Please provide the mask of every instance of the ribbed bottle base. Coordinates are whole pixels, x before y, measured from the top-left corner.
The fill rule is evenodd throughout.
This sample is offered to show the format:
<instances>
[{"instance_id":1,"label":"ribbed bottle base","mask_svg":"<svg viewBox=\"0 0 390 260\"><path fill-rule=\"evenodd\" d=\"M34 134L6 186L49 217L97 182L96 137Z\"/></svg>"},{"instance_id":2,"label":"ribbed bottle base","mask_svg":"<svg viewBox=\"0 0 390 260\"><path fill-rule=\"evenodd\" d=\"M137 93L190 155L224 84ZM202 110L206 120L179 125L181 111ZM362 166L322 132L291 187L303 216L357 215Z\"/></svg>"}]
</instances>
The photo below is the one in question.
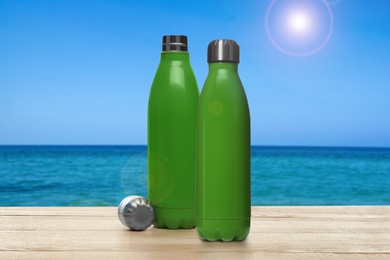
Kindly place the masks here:
<instances>
[{"instance_id":1,"label":"ribbed bottle base","mask_svg":"<svg viewBox=\"0 0 390 260\"><path fill-rule=\"evenodd\" d=\"M174 209L168 208L161 208L155 207L155 219L153 223L156 228L173 229L190 229L195 227L195 208L188 208L182 209L178 208Z\"/></svg>"},{"instance_id":2,"label":"ribbed bottle base","mask_svg":"<svg viewBox=\"0 0 390 260\"><path fill-rule=\"evenodd\" d=\"M249 233L250 227L250 218L246 219L231 220L203 219L199 219L196 221L197 231L201 239L207 241L240 241L245 240Z\"/></svg>"}]
</instances>

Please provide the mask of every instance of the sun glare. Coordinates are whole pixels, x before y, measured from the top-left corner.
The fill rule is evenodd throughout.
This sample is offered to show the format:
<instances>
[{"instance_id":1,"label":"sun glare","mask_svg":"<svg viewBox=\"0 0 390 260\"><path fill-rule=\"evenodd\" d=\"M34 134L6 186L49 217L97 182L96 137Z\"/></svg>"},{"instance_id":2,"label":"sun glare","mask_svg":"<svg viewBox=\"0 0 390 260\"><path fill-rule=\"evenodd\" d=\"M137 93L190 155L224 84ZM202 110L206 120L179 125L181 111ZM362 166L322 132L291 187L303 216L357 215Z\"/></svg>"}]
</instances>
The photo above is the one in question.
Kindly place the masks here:
<instances>
[{"instance_id":1,"label":"sun glare","mask_svg":"<svg viewBox=\"0 0 390 260\"><path fill-rule=\"evenodd\" d=\"M266 32L269 39L274 46L281 51L289 55L296 56L305 56L310 55L322 49L326 44L330 38L333 30L333 16L327 0L272 0L266 14L265 21ZM340 0L331 0L335 2Z\"/></svg>"},{"instance_id":2,"label":"sun glare","mask_svg":"<svg viewBox=\"0 0 390 260\"><path fill-rule=\"evenodd\" d=\"M307 32L310 28L310 17L306 13L300 12L295 12L291 14L288 20L288 25L290 29L291 30L296 33L303 33Z\"/></svg>"}]
</instances>

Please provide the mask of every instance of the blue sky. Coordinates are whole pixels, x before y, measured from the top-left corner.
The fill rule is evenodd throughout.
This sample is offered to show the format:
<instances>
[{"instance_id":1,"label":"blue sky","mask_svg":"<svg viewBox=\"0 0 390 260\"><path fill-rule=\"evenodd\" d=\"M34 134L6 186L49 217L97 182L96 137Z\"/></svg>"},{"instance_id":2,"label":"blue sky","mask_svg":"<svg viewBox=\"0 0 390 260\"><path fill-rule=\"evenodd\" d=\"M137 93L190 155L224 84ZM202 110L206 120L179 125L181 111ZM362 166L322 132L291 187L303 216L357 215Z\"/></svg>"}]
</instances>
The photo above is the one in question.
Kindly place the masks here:
<instances>
[{"instance_id":1,"label":"blue sky","mask_svg":"<svg viewBox=\"0 0 390 260\"><path fill-rule=\"evenodd\" d=\"M146 116L149 91L159 60L162 36L168 34L183 34L188 36L192 64L200 90L207 75L206 51L208 43L214 39L225 38L237 40L241 47L241 61L239 72L247 94L251 112L252 128L252 144L257 145L390 146L390 0L328 0L333 17L333 30L329 41L318 51L310 55L301 57L286 54L274 46L266 32L265 17L273 0L157 1L126 1L122 0L100 1L47 1L0 0L0 144L146 144ZM329 19L324 16L324 26L329 29ZM274 10L272 20L279 20Z\"/></svg>"}]
</instances>

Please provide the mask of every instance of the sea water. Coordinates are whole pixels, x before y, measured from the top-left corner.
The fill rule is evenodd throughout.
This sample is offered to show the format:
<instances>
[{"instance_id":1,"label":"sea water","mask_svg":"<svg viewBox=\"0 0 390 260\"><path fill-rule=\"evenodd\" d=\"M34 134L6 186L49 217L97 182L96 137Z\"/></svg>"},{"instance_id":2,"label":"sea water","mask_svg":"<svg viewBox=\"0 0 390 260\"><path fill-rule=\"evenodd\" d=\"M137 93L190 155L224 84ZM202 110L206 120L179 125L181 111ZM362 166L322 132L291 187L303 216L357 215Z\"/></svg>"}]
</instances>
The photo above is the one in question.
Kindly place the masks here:
<instances>
[{"instance_id":1,"label":"sea water","mask_svg":"<svg viewBox=\"0 0 390 260\"><path fill-rule=\"evenodd\" d=\"M117 206L123 198L129 195L138 195L147 197L147 146L0 146L0 206ZM354 148L332 147L273 147L253 146L251 150L251 183L252 205L390 205L390 148Z\"/></svg>"}]
</instances>

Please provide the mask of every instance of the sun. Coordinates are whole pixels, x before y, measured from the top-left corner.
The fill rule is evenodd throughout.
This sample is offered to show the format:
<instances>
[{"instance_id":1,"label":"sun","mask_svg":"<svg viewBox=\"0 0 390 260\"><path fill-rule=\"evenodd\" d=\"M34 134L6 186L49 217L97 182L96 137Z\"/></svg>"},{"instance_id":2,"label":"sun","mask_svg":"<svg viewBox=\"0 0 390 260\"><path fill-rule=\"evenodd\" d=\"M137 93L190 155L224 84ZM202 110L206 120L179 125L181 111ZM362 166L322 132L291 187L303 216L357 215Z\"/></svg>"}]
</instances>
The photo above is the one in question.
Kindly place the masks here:
<instances>
[{"instance_id":1,"label":"sun","mask_svg":"<svg viewBox=\"0 0 390 260\"><path fill-rule=\"evenodd\" d=\"M290 14L287 20L288 27L292 32L300 34L306 33L310 30L311 20L310 16L306 13L305 12L295 11Z\"/></svg>"},{"instance_id":2,"label":"sun","mask_svg":"<svg viewBox=\"0 0 390 260\"><path fill-rule=\"evenodd\" d=\"M322 49L330 39L333 29L333 15L327 0L272 0L267 10L265 18L265 26L267 35L272 44L279 50L289 55L296 56L308 56Z\"/></svg>"}]
</instances>

